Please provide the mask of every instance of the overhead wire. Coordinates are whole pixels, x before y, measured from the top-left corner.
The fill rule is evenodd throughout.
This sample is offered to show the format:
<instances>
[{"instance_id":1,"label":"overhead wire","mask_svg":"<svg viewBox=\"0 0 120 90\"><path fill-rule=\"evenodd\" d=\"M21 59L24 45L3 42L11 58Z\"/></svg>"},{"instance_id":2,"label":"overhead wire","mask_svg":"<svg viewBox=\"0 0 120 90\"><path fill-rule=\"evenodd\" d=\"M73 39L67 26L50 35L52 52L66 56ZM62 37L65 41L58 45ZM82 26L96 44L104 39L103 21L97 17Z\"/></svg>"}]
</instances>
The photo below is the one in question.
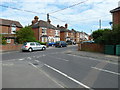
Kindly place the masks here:
<instances>
[{"instance_id":1,"label":"overhead wire","mask_svg":"<svg viewBox=\"0 0 120 90\"><path fill-rule=\"evenodd\" d=\"M49 13L50 14L52 14L66 9L71 8L77 5L87 2L89 0L85 0L85 1L80 2L69 6L61 9L59 10L54 11Z\"/></svg>"}]
</instances>

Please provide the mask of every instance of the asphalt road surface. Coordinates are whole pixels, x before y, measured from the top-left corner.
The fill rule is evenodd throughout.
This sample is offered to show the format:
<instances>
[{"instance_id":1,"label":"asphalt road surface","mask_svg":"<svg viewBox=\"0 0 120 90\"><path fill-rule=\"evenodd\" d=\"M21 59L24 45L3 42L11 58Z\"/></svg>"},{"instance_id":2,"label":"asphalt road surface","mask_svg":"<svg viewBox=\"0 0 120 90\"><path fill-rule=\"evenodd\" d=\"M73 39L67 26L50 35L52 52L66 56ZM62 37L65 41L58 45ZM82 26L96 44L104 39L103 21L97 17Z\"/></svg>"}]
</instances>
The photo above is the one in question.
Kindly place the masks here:
<instances>
[{"instance_id":1,"label":"asphalt road surface","mask_svg":"<svg viewBox=\"0 0 120 90\"><path fill-rule=\"evenodd\" d=\"M69 46L71 47L59 48L54 48L48 49L45 51L24 52L17 51L13 52L7 52L2 54L2 79L2 87L5 88L86 88L90 89L101 88L118 88L119 86L118 80L120 75L119 71L118 70L119 65L117 64L106 62L103 60L101 61L93 58L85 57L80 56L78 57L74 55L67 54L64 52L69 51L73 51L77 50L77 46Z\"/></svg>"}]
</instances>

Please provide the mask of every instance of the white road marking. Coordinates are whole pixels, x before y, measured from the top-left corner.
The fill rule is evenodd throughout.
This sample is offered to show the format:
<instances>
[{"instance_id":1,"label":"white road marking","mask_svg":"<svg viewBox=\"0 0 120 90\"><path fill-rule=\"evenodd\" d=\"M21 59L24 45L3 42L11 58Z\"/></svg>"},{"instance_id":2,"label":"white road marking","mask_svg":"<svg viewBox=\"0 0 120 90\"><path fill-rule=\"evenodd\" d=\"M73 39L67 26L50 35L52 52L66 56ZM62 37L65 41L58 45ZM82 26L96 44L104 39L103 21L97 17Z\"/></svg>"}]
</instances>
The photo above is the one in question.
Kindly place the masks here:
<instances>
[{"instance_id":1,"label":"white road marking","mask_svg":"<svg viewBox=\"0 0 120 90\"><path fill-rule=\"evenodd\" d=\"M46 64L44 64L45 66L55 71L64 76L78 84L86 88L90 89L90 87L84 84L73 78L62 72Z\"/></svg>"},{"instance_id":2,"label":"white road marking","mask_svg":"<svg viewBox=\"0 0 120 90\"><path fill-rule=\"evenodd\" d=\"M95 67L91 67L91 68L102 71L113 74L120 75L120 73L118 73L111 71L103 69L102 69Z\"/></svg>"},{"instance_id":3,"label":"white road marking","mask_svg":"<svg viewBox=\"0 0 120 90\"><path fill-rule=\"evenodd\" d=\"M13 66L15 64L12 63L8 63L10 64L2 64L2 66Z\"/></svg>"},{"instance_id":4,"label":"white road marking","mask_svg":"<svg viewBox=\"0 0 120 90\"><path fill-rule=\"evenodd\" d=\"M30 62L28 62L29 64L36 68L38 67L36 66Z\"/></svg>"},{"instance_id":5,"label":"white road marking","mask_svg":"<svg viewBox=\"0 0 120 90\"><path fill-rule=\"evenodd\" d=\"M69 61L69 60L61 58L50 56L50 57L58 59L65 61Z\"/></svg>"},{"instance_id":6,"label":"white road marking","mask_svg":"<svg viewBox=\"0 0 120 90\"><path fill-rule=\"evenodd\" d=\"M43 73L53 81L61 87L64 88L64 87L53 79L51 79L51 77L49 75L42 71L36 66L30 62L28 62L29 64L33 66L33 67L37 69ZM44 63L43 65L45 65Z\"/></svg>"},{"instance_id":7,"label":"white road marking","mask_svg":"<svg viewBox=\"0 0 120 90\"><path fill-rule=\"evenodd\" d=\"M36 60L34 61L38 62L40 61Z\"/></svg>"},{"instance_id":8,"label":"white road marking","mask_svg":"<svg viewBox=\"0 0 120 90\"><path fill-rule=\"evenodd\" d=\"M20 61L24 60L24 57L23 59L19 59Z\"/></svg>"},{"instance_id":9,"label":"white road marking","mask_svg":"<svg viewBox=\"0 0 120 90\"><path fill-rule=\"evenodd\" d=\"M94 58L88 57L86 57L75 55L68 54L66 55L73 56L81 58L86 58L86 60L90 60L88 59L101 62L106 62L112 64L118 65L118 63L111 62L107 60L102 60Z\"/></svg>"},{"instance_id":10,"label":"white road marking","mask_svg":"<svg viewBox=\"0 0 120 90\"><path fill-rule=\"evenodd\" d=\"M60 58L56 58L64 61L68 61L70 60Z\"/></svg>"},{"instance_id":11,"label":"white road marking","mask_svg":"<svg viewBox=\"0 0 120 90\"><path fill-rule=\"evenodd\" d=\"M30 57L28 57L26 58L31 60L33 58Z\"/></svg>"}]
</instances>

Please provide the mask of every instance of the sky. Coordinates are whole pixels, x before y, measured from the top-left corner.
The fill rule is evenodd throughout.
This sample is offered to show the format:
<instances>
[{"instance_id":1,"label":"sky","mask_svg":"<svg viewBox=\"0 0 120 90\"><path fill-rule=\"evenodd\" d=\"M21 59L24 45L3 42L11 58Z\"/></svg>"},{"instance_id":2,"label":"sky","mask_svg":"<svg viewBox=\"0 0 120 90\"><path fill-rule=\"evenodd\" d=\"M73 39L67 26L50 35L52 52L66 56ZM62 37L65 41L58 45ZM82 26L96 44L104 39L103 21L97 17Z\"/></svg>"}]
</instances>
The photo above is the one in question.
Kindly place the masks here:
<instances>
[{"instance_id":1,"label":"sky","mask_svg":"<svg viewBox=\"0 0 120 90\"><path fill-rule=\"evenodd\" d=\"M12 20L18 21L24 26L30 25L32 20L34 19L34 16L38 16L39 18L39 20L43 20L46 21L47 19L47 13L51 14L50 15L51 24L55 26L56 26L59 24L60 26L64 26L67 22L68 26L68 29L74 29L81 32L82 31L87 33L90 34L94 31L98 29L99 29L99 22L101 19L101 27L102 29L107 28L111 28L109 22L112 22L112 15L110 12L110 10L112 10L118 7L118 3L120 0L0 0L0 18ZM24 10L31 11L33 12L27 12ZM8 6L8 8L4 7L1 6ZM20 10L13 9L11 8L16 8ZM72 7L70 7L72 5L76 5ZM63 10L61 9L66 8L67 8Z\"/></svg>"}]
</instances>

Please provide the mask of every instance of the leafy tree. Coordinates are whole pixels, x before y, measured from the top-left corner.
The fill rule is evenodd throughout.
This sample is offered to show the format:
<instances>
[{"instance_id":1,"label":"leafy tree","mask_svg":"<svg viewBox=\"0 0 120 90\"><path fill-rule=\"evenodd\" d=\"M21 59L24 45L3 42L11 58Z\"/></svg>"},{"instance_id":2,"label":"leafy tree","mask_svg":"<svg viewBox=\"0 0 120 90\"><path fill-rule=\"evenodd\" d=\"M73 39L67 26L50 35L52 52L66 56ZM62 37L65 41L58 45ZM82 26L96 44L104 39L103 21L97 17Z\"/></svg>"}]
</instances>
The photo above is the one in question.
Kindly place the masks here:
<instances>
[{"instance_id":1,"label":"leafy tree","mask_svg":"<svg viewBox=\"0 0 120 90\"><path fill-rule=\"evenodd\" d=\"M104 35L103 34L103 33L110 30L111 29L99 29L97 30L92 33L92 38L93 36L94 40Z\"/></svg>"},{"instance_id":2,"label":"leafy tree","mask_svg":"<svg viewBox=\"0 0 120 90\"><path fill-rule=\"evenodd\" d=\"M5 37L4 39L4 36L0 34L0 44L4 45L7 44L6 39Z\"/></svg>"},{"instance_id":3,"label":"leafy tree","mask_svg":"<svg viewBox=\"0 0 120 90\"><path fill-rule=\"evenodd\" d=\"M93 32L92 35L94 39L95 42L100 44L109 45L115 45L120 44L120 25L117 25L113 27L113 30L108 29L98 30Z\"/></svg>"},{"instance_id":4,"label":"leafy tree","mask_svg":"<svg viewBox=\"0 0 120 90\"><path fill-rule=\"evenodd\" d=\"M25 26L25 27L16 32L17 38L17 42L20 43L29 42L36 41L35 37L34 36L34 32L32 30L31 26Z\"/></svg>"}]
</instances>

